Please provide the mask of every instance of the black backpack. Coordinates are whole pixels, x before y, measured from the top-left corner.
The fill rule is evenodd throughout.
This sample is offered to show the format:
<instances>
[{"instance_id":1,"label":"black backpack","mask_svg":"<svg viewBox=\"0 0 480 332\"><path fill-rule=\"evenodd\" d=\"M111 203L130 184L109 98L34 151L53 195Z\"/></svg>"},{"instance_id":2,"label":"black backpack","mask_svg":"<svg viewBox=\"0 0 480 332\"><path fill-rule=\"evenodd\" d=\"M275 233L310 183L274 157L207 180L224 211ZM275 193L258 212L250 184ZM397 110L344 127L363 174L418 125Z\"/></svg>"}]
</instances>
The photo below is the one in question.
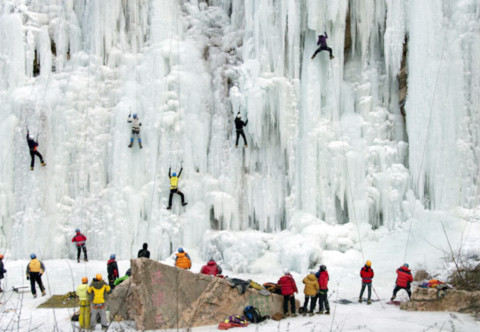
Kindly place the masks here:
<instances>
[{"instance_id":1,"label":"black backpack","mask_svg":"<svg viewBox=\"0 0 480 332\"><path fill-rule=\"evenodd\" d=\"M256 308L253 306L250 305L244 308L244 314L249 321L253 323L259 323L263 321L269 317L267 316L262 316L258 308Z\"/></svg>"}]
</instances>

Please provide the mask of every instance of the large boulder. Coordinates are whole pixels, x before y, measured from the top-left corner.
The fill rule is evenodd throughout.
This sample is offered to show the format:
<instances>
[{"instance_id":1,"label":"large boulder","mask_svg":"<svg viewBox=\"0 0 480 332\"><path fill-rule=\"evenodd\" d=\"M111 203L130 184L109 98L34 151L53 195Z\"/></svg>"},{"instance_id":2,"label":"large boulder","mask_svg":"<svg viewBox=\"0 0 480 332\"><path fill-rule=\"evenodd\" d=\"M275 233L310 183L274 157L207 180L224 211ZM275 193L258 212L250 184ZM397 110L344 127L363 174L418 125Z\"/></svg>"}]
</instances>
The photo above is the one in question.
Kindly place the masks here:
<instances>
[{"instance_id":1,"label":"large boulder","mask_svg":"<svg viewBox=\"0 0 480 332\"><path fill-rule=\"evenodd\" d=\"M222 278L193 273L189 271L165 265L149 259L142 258L131 260L132 277L116 288L108 300L108 306L112 315L128 320L135 320L137 329L141 330L150 329L186 328L197 326L217 324L223 321L227 316L235 314L242 314L245 306L252 305L260 309L262 315L271 315L277 312L283 312L283 297L275 294L264 296L254 289L247 289L245 293L240 295L237 288L231 288L230 283Z\"/></svg>"},{"instance_id":2,"label":"large boulder","mask_svg":"<svg viewBox=\"0 0 480 332\"><path fill-rule=\"evenodd\" d=\"M438 291L434 288L417 288L412 295L411 301L407 302L401 304L401 309L411 311L447 311L467 313L471 313L480 311L480 291L470 292L461 290L449 289L445 291Z\"/></svg>"}]
</instances>

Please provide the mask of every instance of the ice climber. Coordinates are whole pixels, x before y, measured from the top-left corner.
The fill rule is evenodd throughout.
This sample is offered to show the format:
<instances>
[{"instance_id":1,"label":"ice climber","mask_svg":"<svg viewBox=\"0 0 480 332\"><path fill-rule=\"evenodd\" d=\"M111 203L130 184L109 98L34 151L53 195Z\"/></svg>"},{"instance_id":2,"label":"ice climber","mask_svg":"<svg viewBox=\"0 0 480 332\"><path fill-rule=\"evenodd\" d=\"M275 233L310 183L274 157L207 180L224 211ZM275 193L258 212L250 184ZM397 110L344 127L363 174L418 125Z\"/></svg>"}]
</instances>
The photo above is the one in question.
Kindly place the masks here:
<instances>
[{"instance_id":1,"label":"ice climber","mask_svg":"<svg viewBox=\"0 0 480 332\"><path fill-rule=\"evenodd\" d=\"M175 266L179 268L186 269L190 269L191 267L191 260L188 254L189 253L186 253L182 247L179 247L178 249L178 253L176 254L175 261Z\"/></svg>"},{"instance_id":2,"label":"ice climber","mask_svg":"<svg viewBox=\"0 0 480 332\"><path fill-rule=\"evenodd\" d=\"M39 143L29 136L29 132L27 128L27 133L26 137L29 148L31 159L31 163L30 168L33 172L34 168L35 155L36 157L37 155L40 159L41 164L42 166L46 166L46 164L43 159L42 155L37 151L38 144Z\"/></svg>"},{"instance_id":3,"label":"ice climber","mask_svg":"<svg viewBox=\"0 0 480 332\"><path fill-rule=\"evenodd\" d=\"M236 135L236 144L235 146L237 149L240 135L243 137L245 147L248 147L245 134L244 135L243 127L247 125L248 121L248 118L244 123L242 120L240 112L239 111L235 119Z\"/></svg>"},{"instance_id":4,"label":"ice climber","mask_svg":"<svg viewBox=\"0 0 480 332\"><path fill-rule=\"evenodd\" d=\"M289 271L290 270L285 270L283 276L279 279L277 283L281 288L281 294L283 295L284 299L283 307L285 316L288 316L288 304L290 301L291 313L293 317L297 316L295 309L295 300L294 293L298 292L295 281Z\"/></svg>"},{"instance_id":5,"label":"ice climber","mask_svg":"<svg viewBox=\"0 0 480 332\"><path fill-rule=\"evenodd\" d=\"M78 228L75 230L76 234L72 239L72 242L75 242L77 250L77 262L80 263L80 258L81 252L83 249L84 257L84 261L88 261L87 255L86 242L87 239L85 235L83 235Z\"/></svg>"},{"instance_id":6,"label":"ice climber","mask_svg":"<svg viewBox=\"0 0 480 332\"><path fill-rule=\"evenodd\" d=\"M183 168L181 168L177 176L176 172L172 173L171 172L171 168L169 168L169 172L168 175L170 179L170 185L169 204L167 208L167 209L171 209L172 205L172 201L173 195L174 193L179 194L181 198L182 206L189 204L184 201L184 194L180 191L178 189L178 182L183 170Z\"/></svg>"},{"instance_id":7,"label":"ice climber","mask_svg":"<svg viewBox=\"0 0 480 332\"><path fill-rule=\"evenodd\" d=\"M322 51L328 51L330 54L330 59L333 59L334 57L332 54L332 49L329 47L328 46L326 40L328 37L328 36L325 30L324 35L319 35L318 38L317 45L320 45L314 53L311 58L312 59L314 59L317 54Z\"/></svg>"},{"instance_id":8,"label":"ice climber","mask_svg":"<svg viewBox=\"0 0 480 332\"><path fill-rule=\"evenodd\" d=\"M305 285L304 293L305 295L305 300L303 308L303 315L305 316L308 312L310 316L314 315L314 311L316 303L317 298L316 296L319 290L319 286L317 278L313 270L302 280ZM310 310L307 309L310 300Z\"/></svg>"},{"instance_id":9,"label":"ice climber","mask_svg":"<svg viewBox=\"0 0 480 332\"><path fill-rule=\"evenodd\" d=\"M4 277L4 274L8 271L4 269L4 265L3 260L4 256L0 254L0 293L4 291L2 290L1 285L1 279L5 278Z\"/></svg>"},{"instance_id":10,"label":"ice climber","mask_svg":"<svg viewBox=\"0 0 480 332\"><path fill-rule=\"evenodd\" d=\"M327 269L325 265L321 265L319 271L315 274L318 279L319 285L318 300L319 298L319 309L318 314L330 314L330 309L328 299L328 287L329 275L327 271ZM325 312L323 311L325 306Z\"/></svg>"},{"instance_id":11,"label":"ice climber","mask_svg":"<svg viewBox=\"0 0 480 332\"><path fill-rule=\"evenodd\" d=\"M27 280L30 280L32 294L35 299L37 297L36 292L36 288L35 283L37 283L42 293L42 297L46 295L44 286L42 282L41 277L45 270L45 266L41 261L37 259L35 254L33 252L30 256L31 259L26 269Z\"/></svg>"},{"instance_id":12,"label":"ice climber","mask_svg":"<svg viewBox=\"0 0 480 332\"><path fill-rule=\"evenodd\" d=\"M130 113L127 121L129 122L127 123L132 123L131 139L128 148L132 148L134 142L135 136L136 136L138 140L139 148L142 149L142 146L140 134L140 126L142 125L137 115L138 114L133 114L133 120L131 115Z\"/></svg>"},{"instance_id":13,"label":"ice climber","mask_svg":"<svg viewBox=\"0 0 480 332\"><path fill-rule=\"evenodd\" d=\"M83 276L82 280L82 284L79 285L76 290L76 293L79 299L80 312L79 313L79 320L80 328L86 329L90 329L90 305L87 292L88 290L88 278Z\"/></svg>"},{"instance_id":14,"label":"ice climber","mask_svg":"<svg viewBox=\"0 0 480 332\"><path fill-rule=\"evenodd\" d=\"M143 247L138 253L137 258L143 258L141 257L150 258L150 251L146 248L148 248L148 244L144 242Z\"/></svg>"},{"instance_id":15,"label":"ice climber","mask_svg":"<svg viewBox=\"0 0 480 332\"><path fill-rule=\"evenodd\" d=\"M374 276L374 272L372 268L371 267L371 261L367 259L365 266L361 268L360 275L362 279L362 284L361 291L359 297L359 303L362 303L362 297L366 287L368 288L368 293L367 304L371 304L372 303L371 299L372 281L372 280Z\"/></svg>"},{"instance_id":16,"label":"ice climber","mask_svg":"<svg viewBox=\"0 0 480 332\"><path fill-rule=\"evenodd\" d=\"M410 299L411 295L411 293L410 286L411 282L413 282L413 278L411 272L407 263L406 263L401 267L396 270L397 275L396 284L396 285L393 291L393 294L391 298L392 302L396 297L397 292L402 289L406 290Z\"/></svg>"},{"instance_id":17,"label":"ice climber","mask_svg":"<svg viewBox=\"0 0 480 332\"><path fill-rule=\"evenodd\" d=\"M217 264L213 258L209 258L211 259L207 262L207 264L202 267L200 273L207 275L217 276L217 275L222 273L222 268Z\"/></svg>"},{"instance_id":18,"label":"ice climber","mask_svg":"<svg viewBox=\"0 0 480 332\"><path fill-rule=\"evenodd\" d=\"M89 297L91 304L91 315L90 319L91 325L90 329L95 330L96 325L97 321L97 316L100 316L101 324L104 329L108 328L105 309L105 298L106 294L110 294L112 290L110 286L105 283L102 279L102 274L96 274L96 275L87 291L89 295Z\"/></svg>"},{"instance_id":19,"label":"ice climber","mask_svg":"<svg viewBox=\"0 0 480 332\"><path fill-rule=\"evenodd\" d=\"M116 255L115 254L111 254L110 258L107 263L108 280L109 284L109 285L112 289L115 288L114 282L119 276L119 272L117 263L115 259L116 259Z\"/></svg>"}]
</instances>

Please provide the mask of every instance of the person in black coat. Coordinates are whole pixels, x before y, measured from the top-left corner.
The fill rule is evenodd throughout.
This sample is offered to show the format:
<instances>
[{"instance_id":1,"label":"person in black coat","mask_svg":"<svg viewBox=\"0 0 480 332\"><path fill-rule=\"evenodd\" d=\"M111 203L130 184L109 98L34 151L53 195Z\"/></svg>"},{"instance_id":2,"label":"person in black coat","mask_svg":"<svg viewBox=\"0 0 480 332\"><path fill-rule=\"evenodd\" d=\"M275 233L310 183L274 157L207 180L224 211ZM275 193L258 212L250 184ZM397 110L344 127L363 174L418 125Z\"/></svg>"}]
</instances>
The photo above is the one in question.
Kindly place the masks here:
<instances>
[{"instance_id":1,"label":"person in black coat","mask_svg":"<svg viewBox=\"0 0 480 332\"><path fill-rule=\"evenodd\" d=\"M107 267L108 277L109 286L113 289L115 287L114 283L117 278L119 278L119 272L117 263L115 259L116 259L116 255L114 254L113 253L107 263Z\"/></svg>"},{"instance_id":2,"label":"person in black coat","mask_svg":"<svg viewBox=\"0 0 480 332\"><path fill-rule=\"evenodd\" d=\"M237 115L236 119L235 117L236 136L236 143L235 147L238 147L238 143L240 135L243 137L245 147L248 147L245 134L244 135L243 127L247 125L248 121L248 119L244 122L242 121L240 111Z\"/></svg>"},{"instance_id":3,"label":"person in black coat","mask_svg":"<svg viewBox=\"0 0 480 332\"><path fill-rule=\"evenodd\" d=\"M43 166L47 165L46 164L43 159L42 155L37 151L38 143L34 139L29 136L29 132L27 129L27 136L26 134L27 143L29 147L31 159L31 163L30 168L33 172L34 168L35 155L36 157L37 155L40 159L42 167Z\"/></svg>"},{"instance_id":4,"label":"person in black coat","mask_svg":"<svg viewBox=\"0 0 480 332\"><path fill-rule=\"evenodd\" d=\"M150 253L148 249L148 244L146 243L143 244L143 249L139 250L137 257L140 258L144 257L146 258L150 258Z\"/></svg>"}]
</instances>

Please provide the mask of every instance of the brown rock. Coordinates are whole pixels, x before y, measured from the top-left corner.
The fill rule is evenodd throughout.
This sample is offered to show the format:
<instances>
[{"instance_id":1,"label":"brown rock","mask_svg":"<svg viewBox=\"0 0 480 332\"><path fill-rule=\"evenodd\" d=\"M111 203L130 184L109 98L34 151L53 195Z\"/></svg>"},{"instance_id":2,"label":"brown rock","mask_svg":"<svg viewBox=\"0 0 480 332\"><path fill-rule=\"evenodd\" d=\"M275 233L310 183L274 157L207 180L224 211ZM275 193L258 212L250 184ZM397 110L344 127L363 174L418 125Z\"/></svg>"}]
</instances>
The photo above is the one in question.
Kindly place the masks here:
<instances>
[{"instance_id":1,"label":"brown rock","mask_svg":"<svg viewBox=\"0 0 480 332\"><path fill-rule=\"evenodd\" d=\"M430 276L426 270L419 270L415 273L414 280L415 281L420 281L432 279L432 277Z\"/></svg>"},{"instance_id":2,"label":"brown rock","mask_svg":"<svg viewBox=\"0 0 480 332\"><path fill-rule=\"evenodd\" d=\"M400 308L404 310L413 311L447 311L467 313L471 313L480 311L480 291L471 292L460 290L451 289L437 292L436 288L417 288L412 295L412 300L401 304Z\"/></svg>"},{"instance_id":3,"label":"brown rock","mask_svg":"<svg viewBox=\"0 0 480 332\"><path fill-rule=\"evenodd\" d=\"M249 289L241 296L236 288L231 288L229 282L220 278L194 273L190 271L168 266L152 260L142 258L131 260L132 277L116 288L109 299L108 306L112 316L117 312L125 319L135 319L137 329L141 330L150 329L187 328L196 326L217 324L223 321L227 316L235 314L242 314L245 306L252 305L258 308L263 315L272 315L277 312L283 312L283 297L275 294L268 296L263 296L253 289Z\"/></svg>"}]
</instances>

